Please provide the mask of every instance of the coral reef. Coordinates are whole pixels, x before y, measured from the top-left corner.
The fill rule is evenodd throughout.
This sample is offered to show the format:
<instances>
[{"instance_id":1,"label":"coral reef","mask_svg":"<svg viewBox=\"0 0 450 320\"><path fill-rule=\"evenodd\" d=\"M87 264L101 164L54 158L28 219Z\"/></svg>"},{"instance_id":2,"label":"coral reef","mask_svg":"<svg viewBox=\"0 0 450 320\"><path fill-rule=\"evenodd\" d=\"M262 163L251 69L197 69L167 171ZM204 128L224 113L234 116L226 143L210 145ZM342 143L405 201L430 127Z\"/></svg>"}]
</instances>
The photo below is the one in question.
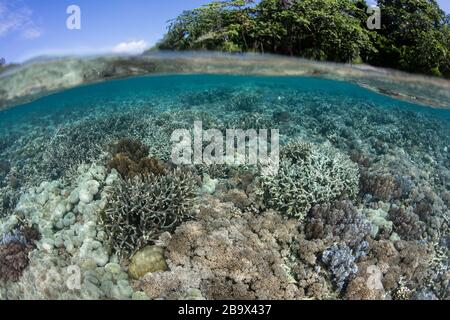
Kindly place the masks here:
<instances>
[{"instance_id":1,"label":"coral reef","mask_svg":"<svg viewBox=\"0 0 450 320\"><path fill-rule=\"evenodd\" d=\"M207 299L290 299L301 298L302 294L289 272L286 262L289 251L289 244L295 236L297 224L296 220L285 220L276 213L269 211L260 216L241 212L230 203L221 203L214 199L206 199L196 217L196 221L187 222L177 228L167 246L166 257L170 271L148 274L135 284L137 288L145 291L150 298L181 299L189 295L192 290L200 290L202 296Z\"/></svg>"},{"instance_id":2,"label":"coral reef","mask_svg":"<svg viewBox=\"0 0 450 320\"><path fill-rule=\"evenodd\" d=\"M0 281L6 282L11 281L15 282L19 280L24 270L28 265L29 261L28 258L28 254L34 247L34 242L40 239L39 231L32 227L22 226L2 235L0 241Z\"/></svg>"},{"instance_id":3,"label":"coral reef","mask_svg":"<svg viewBox=\"0 0 450 320\"><path fill-rule=\"evenodd\" d=\"M133 179L119 181L114 187L104 212L101 216L101 221L112 248L123 258L127 258L145 245L158 239L161 234L167 231L172 231L180 224L193 216L193 201L195 200L197 188L194 177L191 172L177 168L162 175L149 174L143 177L138 176Z\"/></svg>"},{"instance_id":4,"label":"coral reef","mask_svg":"<svg viewBox=\"0 0 450 320\"><path fill-rule=\"evenodd\" d=\"M333 275L333 279L339 291L343 289L346 283L351 276L358 272L358 268L355 262L355 258L352 251L348 246L344 245L335 245L325 250L322 254L322 262L326 264Z\"/></svg>"},{"instance_id":5,"label":"coral reef","mask_svg":"<svg viewBox=\"0 0 450 320\"><path fill-rule=\"evenodd\" d=\"M419 216L414 213L411 207L406 208L400 207L392 207L389 212L389 219L393 222L394 230L403 240L420 240L424 238L424 234L426 226L424 222L420 221Z\"/></svg>"},{"instance_id":6,"label":"coral reef","mask_svg":"<svg viewBox=\"0 0 450 320\"><path fill-rule=\"evenodd\" d=\"M86 88L65 93L71 97L56 95L0 115L0 299L395 299L449 299L448 240L450 205L450 118L447 111L427 109L359 91L350 95L348 84L335 83L332 88L308 89L301 87L303 79L251 79L250 83L220 76L220 84L193 75L188 85L179 75L175 85L172 77L133 79L133 90L123 90L121 81ZM194 121L201 121L205 129L279 129L282 149L279 175L265 177L261 166L201 165L177 167L171 162L171 135L174 129L192 129ZM156 90L140 90L140 84L155 86ZM104 70L105 77L115 70Z\"/></svg>"},{"instance_id":7,"label":"coral reef","mask_svg":"<svg viewBox=\"0 0 450 320\"><path fill-rule=\"evenodd\" d=\"M251 112L258 108L261 97L261 95L255 90L248 89L237 93L230 99L231 104L228 107L230 111L238 111Z\"/></svg>"},{"instance_id":8,"label":"coral reef","mask_svg":"<svg viewBox=\"0 0 450 320\"><path fill-rule=\"evenodd\" d=\"M136 177L140 175L157 174L163 174L165 170L164 166L155 158L147 157L149 153L149 148L136 140L128 139L120 139L112 148L113 158L109 161L108 166L111 169L115 169L124 179Z\"/></svg>"},{"instance_id":9,"label":"coral reef","mask_svg":"<svg viewBox=\"0 0 450 320\"><path fill-rule=\"evenodd\" d=\"M128 268L128 273L131 279L139 279L148 273L150 273L167 270L167 265L164 258L164 250L162 247L154 246L147 246L136 253L131 259L130 264Z\"/></svg>"},{"instance_id":10,"label":"coral reef","mask_svg":"<svg viewBox=\"0 0 450 320\"><path fill-rule=\"evenodd\" d=\"M357 165L352 163L349 158L329 146L317 146L300 141L290 143L281 150L281 161L278 176L267 175L261 177L258 192L262 202L265 206L278 210L287 215L303 219L311 208L315 205L335 200L339 198L354 197L358 192L358 183L359 177Z\"/></svg>"},{"instance_id":11,"label":"coral reef","mask_svg":"<svg viewBox=\"0 0 450 320\"><path fill-rule=\"evenodd\" d=\"M129 284L127 272L118 263L118 257L110 254L105 235L98 225L98 217L106 205L110 187L119 179L117 172L113 172L108 175L105 167L96 165L82 165L77 169L79 176L71 185L65 185L62 179L42 183L38 188L32 188L22 196L16 209L16 214L11 215L0 224L0 231L4 234L19 229L24 238L34 239L35 248L27 251L27 265L16 282L9 282L0 288L0 297L11 299L127 299L132 297L133 292ZM98 183L98 190L88 203L81 201L80 197L87 182L94 182ZM34 225L41 235L38 239L36 231L20 227L22 221L26 221L28 225ZM18 258L24 257L16 248L14 252L19 254ZM22 269L24 264L18 264Z\"/></svg>"},{"instance_id":12,"label":"coral reef","mask_svg":"<svg viewBox=\"0 0 450 320\"><path fill-rule=\"evenodd\" d=\"M0 281L18 281L21 276L23 271L28 265L28 252L25 245L18 242L11 242L11 243L0 246Z\"/></svg>"},{"instance_id":13,"label":"coral reef","mask_svg":"<svg viewBox=\"0 0 450 320\"><path fill-rule=\"evenodd\" d=\"M127 139L122 139L115 143L111 148L111 154L113 155L122 154L127 157L134 162L138 162L142 159L149 155L149 148L137 140L131 139L125 138Z\"/></svg>"},{"instance_id":14,"label":"coral reef","mask_svg":"<svg viewBox=\"0 0 450 320\"><path fill-rule=\"evenodd\" d=\"M373 175L365 173L361 177L361 191L364 195L368 194L372 196L374 200L391 201L399 198L403 195L404 191L400 181L394 177L389 175L382 176L378 175Z\"/></svg>"},{"instance_id":15,"label":"coral reef","mask_svg":"<svg viewBox=\"0 0 450 320\"><path fill-rule=\"evenodd\" d=\"M305 233L308 239L321 239L330 242L342 242L355 251L356 256L361 256L363 251L368 247L367 241L372 229L370 222L363 214L358 211L350 201L341 201L336 203L315 206L305 222Z\"/></svg>"}]
</instances>

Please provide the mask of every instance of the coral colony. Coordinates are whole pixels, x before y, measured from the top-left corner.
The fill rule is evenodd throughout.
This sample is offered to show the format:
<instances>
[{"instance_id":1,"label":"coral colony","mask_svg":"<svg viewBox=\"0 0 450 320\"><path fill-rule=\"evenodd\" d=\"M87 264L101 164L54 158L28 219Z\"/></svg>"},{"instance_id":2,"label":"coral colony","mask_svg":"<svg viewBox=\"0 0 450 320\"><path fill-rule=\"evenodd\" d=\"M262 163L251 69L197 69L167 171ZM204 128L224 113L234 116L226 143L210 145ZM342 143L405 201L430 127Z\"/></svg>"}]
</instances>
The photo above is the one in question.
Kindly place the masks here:
<instances>
[{"instance_id":1,"label":"coral colony","mask_svg":"<svg viewBox=\"0 0 450 320\"><path fill-rule=\"evenodd\" d=\"M448 225L450 209L450 111L417 106L373 93L349 83L303 77L258 77L198 75L152 76L103 82L64 91L0 112L0 299L448 299Z\"/></svg>"}]
</instances>

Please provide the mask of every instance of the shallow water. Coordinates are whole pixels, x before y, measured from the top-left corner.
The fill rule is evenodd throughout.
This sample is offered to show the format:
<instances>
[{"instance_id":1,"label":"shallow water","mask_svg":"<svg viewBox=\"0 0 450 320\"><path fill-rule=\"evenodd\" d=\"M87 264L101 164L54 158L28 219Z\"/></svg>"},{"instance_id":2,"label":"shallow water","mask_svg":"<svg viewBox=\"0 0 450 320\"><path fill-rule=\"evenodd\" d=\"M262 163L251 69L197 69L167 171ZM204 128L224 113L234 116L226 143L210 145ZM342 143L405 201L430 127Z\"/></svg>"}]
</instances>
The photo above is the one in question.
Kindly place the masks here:
<instances>
[{"instance_id":1,"label":"shallow water","mask_svg":"<svg viewBox=\"0 0 450 320\"><path fill-rule=\"evenodd\" d=\"M357 167L360 175L357 193L350 198L352 209L343 212L357 212L378 229L365 240L372 247L354 261L359 268L384 259L377 256L386 242L403 244L394 249L400 255L413 255L420 260L415 266L402 264L401 259L390 261L394 268L406 269L405 274L388 275L396 279L392 285L384 284L382 297L394 298L401 286L407 286L410 298L436 297L445 299L448 290L444 270L448 270L447 260L448 226L450 199L450 109L432 109L425 105L412 104L379 94L348 82L308 77L294 77L221 75L155 75L109 81L70 89L0 112L0 192L3 223L20 209L29 208L34 198L27 195L47 192L45 182L59 181L58 196L64 198L77 184L77 177L83 175L82 165L94 163L106 169L112 156L110 147L120 139L132 138L149 147L149 156L169 163L171 150L170 135L177 128L193 129L194 121L203 121L203 128L278 129L282 147L296 140L331 149ZM219 199L222 203L235 201L227 194L233 189L246 193L250 203L242 207L235 202L237 210L258 215L271 208L286 218L294 218L283 213L284 207L271 205L269 200L262 208L252 201L252 187L234 183L236 177L203 169L198 173L200 182L207 184L205 174L216 182L211 196L199 195L198 200L203 204ZM329 287L327 293L316 293L316 297L345 297L352 294L349 283L358 277L354 269L343 280L323 257L321 264L329 268L328 274L317 274ZM306 263L297 252L291 272L304 297L314 296L302 282L303 273L295 269L300 263L313 270L317 265ZM34 219L51 201L46 199L38 209L23 213L26 218L42 227L46 216ZM301 298L302 294L284 297L284 287L274 292L259 295L253 292L245 297L261 299L265 295L281 298ZM328 202L310 200L310 206L330 205L339 208L335 203L347 198L343 195L330 198ZM13 285L5 285L4 297L21 297L20 291ZM77 249L61 246L69 255L68 261L79 265ZM225 298L201 285L197 288L205 298ZM50 238L66 229L73 228L69 225L50 232L43 227L43 238ZM337 231L333 235L340 244L351 247L356 258L356 250ZM305 212L306 219L299 223L298 231L312 223L312 212ZM149 298L167 297L167 292L152 293L152 288L143 287ZM106 242L96 237L105 247L110 264L116 258ZM427 272L427 281L413 277L413 272ZM38 266L44 254L41 247L33 260ZM89 298L111 297L111 292L102 289L100 294ZM85 215L81 208L68 210L76 216ZM430 257L439 256L440 266L430 264ZM313 252L319 261L326 251ZM113 298L131 298L129 293ZM415 245L426 247L431 253L424 254L424 249ZM305 236L308 241L317 241L312 236ZM228 291L229 298L240 297ZM220 280L198 280L215 283ZM356 228L354 237L362 232ZM101 201L99 194L93 201ZM300 231L299 238L308 231ZM169 245L169 252L177 251ZM286 185L286 194L292 191ZM179 292L186 294L184 286Z\"/></svg>"}]
</instances>

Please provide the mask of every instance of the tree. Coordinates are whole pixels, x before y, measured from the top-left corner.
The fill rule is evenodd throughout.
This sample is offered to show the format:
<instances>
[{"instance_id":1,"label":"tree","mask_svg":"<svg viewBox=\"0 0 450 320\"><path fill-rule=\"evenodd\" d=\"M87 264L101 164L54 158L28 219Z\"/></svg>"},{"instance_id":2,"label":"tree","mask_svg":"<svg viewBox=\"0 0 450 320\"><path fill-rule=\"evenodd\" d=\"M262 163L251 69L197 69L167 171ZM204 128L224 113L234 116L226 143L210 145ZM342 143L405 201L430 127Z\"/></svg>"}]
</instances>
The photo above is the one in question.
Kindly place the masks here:
<instances>
[{"instance_id":1,"label":"tree","mask_svg":"<svg viewBox=\"0 0 450 320\"><path fill-rule=\"evenodd\" d=\"M369 61L378 65L384 65L405 70L437 75L440 75L448 62L448 58L449 48L445 33L448 28L448 22L444 13L439 7L435 0L379 0L378 3L382 13L382 28L379 32L380 37L376 45L380 54Z\"/></svg>"},{"instance_id":2,"label":"tree","mask_svg":"<svg viewBox=\"0 0 450 320\"><path fill-rule=\"evenodd\" d=\"M366 25L368 17L365 0L224 0L212 2L197 9L184 12L170 23L167 34L158 45L158 49L183 50L216 50L232 52L241 52L254 51L304 57L319 60L326 60L338 62L366 62L377 65L430 74L450 76L450 42L449 19L439 7L435 0L377 0L382 13L382 29L378 31L369 30Z\"/></svg>"}]
</instances>

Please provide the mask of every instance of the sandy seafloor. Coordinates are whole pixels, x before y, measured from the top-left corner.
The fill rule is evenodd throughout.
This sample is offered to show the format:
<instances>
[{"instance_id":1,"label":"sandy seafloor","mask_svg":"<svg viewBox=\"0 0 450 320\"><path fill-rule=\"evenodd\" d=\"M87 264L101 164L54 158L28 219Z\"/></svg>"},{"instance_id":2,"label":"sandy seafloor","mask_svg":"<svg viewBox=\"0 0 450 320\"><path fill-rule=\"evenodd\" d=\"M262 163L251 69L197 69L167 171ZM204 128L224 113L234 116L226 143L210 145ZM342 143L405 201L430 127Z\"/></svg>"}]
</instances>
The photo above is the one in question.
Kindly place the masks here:
<instances>
[{"instance_id":1,"label":"sandy seafloor","mask_svg":"<svg viewBox=\"0 0 450 320\"><path fill-rule=\"evenodd\" d=\"M109 81L70 89L0 112L0 299L424 299L448 299L448 223L450 207L450 110L412 104L381 95L346 82L309 77L214 75L156 75ZM280 129L281 167L278 176L264 177L257 166L176 166L170 162L172 131L178 128L192 129L194 121L202 121L204 129Z\"/></svg>"}]
</instances>

